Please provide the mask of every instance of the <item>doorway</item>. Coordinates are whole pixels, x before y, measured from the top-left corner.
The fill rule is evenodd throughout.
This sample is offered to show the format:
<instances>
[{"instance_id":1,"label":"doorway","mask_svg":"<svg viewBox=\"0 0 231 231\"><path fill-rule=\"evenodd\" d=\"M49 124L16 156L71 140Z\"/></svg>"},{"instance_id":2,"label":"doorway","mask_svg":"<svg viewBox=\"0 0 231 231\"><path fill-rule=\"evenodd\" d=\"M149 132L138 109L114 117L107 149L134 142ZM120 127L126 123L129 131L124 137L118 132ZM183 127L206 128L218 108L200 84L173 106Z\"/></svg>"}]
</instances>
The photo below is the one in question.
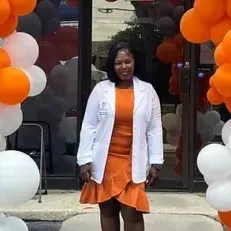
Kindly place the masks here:
<instances>
[{"instance_id":1,"label":"doorway","mask_svg":"<svg viewBox=\"0 0 231 231\"><path fill-rule=\"evenodd\" d=\"M83 16L92 11L92 18L90 23L87 17L83 23L80 17L79 31L79 36L87 37L90 32L84 32L84 28L81 29L81 25L86 28L91 23L92 33L91 48L91 53L90 55L89 39L83 39L79 38L81 42L79 45L83 51L84 59L79 58L79 79L81 79L78 84L78 109L80 118L82 118L87 98L86 95L88 95L95 84L105 78L107 52L112 44L119 40L128 41L132 46L136 48L139 66L139 78L152 84L156 91L160 99L162 110L164 137L164 153L165 163L160 174L160 178L154 190L168 191L181 190L189 190L190 184L193 180L193 176L191 175L194 158L191 158L194 154L195 149L193 145L194 129L195 123L190 119L195 119L194 112L195 108L193 95L192 74L195 74L196 62L194 54L197 48L189 43L185 42L179 34L179 31L169 38L161 35L153 22L158 20L154 13L154 7L153 3L144 5L143 1L118 1L113 3L102 0L93 0L92 5L88 4L86 5L92 9L81 8ZM191 2L185 0L184 7L185 10L192 8ZM81 122L80 120L77 133L79 133ZM89 78L91 69L91 81Z\"/></svg>"}]
</instances>

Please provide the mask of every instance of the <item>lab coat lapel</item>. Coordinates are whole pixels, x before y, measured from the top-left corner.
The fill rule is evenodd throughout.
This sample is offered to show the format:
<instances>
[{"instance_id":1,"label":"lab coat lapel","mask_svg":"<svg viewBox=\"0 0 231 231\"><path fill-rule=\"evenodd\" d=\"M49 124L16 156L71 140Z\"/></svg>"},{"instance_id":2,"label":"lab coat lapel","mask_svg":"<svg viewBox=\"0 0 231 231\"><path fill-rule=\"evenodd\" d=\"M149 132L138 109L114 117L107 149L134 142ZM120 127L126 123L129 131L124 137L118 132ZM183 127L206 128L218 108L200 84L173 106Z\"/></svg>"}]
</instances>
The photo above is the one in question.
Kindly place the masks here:
<instances>
[{"instance_id":1,"label":"lab coat lapel","mask_svg":"<svg viewBox=\"0 0 231 231\"><path fill-rule=\"evenodd\" d=\"M106 93L106 97L112 111L115 112L115 84L113 82L109 81L108 82L108 86L104 89Z\"/></svg>"},{"instance_id":2,"label":"lab coat lapel","mask_svg":"<svg viewBox=\"0 0 231 231\"><path fill-rule=\"evenodd\" d=\"M142 82L136 77L135 76L133 80L134 90L134 94L135 98L134 105L134 112L136 111L142 100L144 96L144 88Z\"/></svg>"}]
</instances>

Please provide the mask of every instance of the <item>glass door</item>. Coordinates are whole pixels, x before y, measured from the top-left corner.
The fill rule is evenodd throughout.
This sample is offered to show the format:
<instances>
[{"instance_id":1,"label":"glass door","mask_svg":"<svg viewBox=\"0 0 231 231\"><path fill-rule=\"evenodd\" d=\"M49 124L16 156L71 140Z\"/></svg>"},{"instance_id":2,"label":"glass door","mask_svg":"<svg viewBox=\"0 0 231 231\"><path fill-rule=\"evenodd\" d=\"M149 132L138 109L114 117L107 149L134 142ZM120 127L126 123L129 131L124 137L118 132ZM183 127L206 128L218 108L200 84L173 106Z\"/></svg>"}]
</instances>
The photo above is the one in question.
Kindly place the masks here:
<instances>
[{"instance_id":1,"label":"glass door","mask_svg":"<svg viewBox=\"0 0 231 231\"><path fill-rule=\"evenodd\" d=\"M190 72L187 64L190 64L191 45L186 43L180 34L179 29L179 25L180 19L186 9L190 8L191 4L187 2L184 6L181 1L172 0L166 1L151 1L147 0L131 1L119 1L93 0L92 9L92 72L91 87L105 78L107 53L111 45L119 41L127 41L137 50L139 78L152 84L159 96L162 108L163 123L164 129L164 147L165 163L160 174L160 179L157 184L157 189L163 190L188 189L188 165L189 161L188 154L189 141L188 137L189 131L189 122L188 124L190 99L189 94L189 86Z\"/></svg>"}]
</instances>

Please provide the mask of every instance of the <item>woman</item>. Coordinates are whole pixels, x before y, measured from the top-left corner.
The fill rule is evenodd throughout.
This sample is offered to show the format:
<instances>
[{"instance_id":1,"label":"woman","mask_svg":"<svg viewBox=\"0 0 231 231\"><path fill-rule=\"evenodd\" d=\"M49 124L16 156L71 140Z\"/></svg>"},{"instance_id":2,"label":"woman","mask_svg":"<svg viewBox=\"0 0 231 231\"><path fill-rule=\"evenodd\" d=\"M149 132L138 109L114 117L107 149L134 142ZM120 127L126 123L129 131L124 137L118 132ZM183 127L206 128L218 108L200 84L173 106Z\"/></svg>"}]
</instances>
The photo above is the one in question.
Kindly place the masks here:
<instances>
[{"instance_id":1,"label":"woman","mask_svg":"<svg viewBox=\"0 0 231 231\"><path fill-rule=\"evenodd\" d=\"M115 45L110 49L108 57L108 70L107 72L109 80L103 81L96 85L89 98L82 126L79 149L77 156L78 162L82 179L86 182L82 191L80 199L81 203L99 204L102 231L120 231L120 222L119 217L120 211L123 218L125 231L144 231L144 224L143 213L149 213L149 205L147 196L145 193L145 181L149 187L154 184L158 173L163 163L163 152L162 129L160 105L158 97L155 91L151 85L140 80L134 76L135 70L135 56L129 44L121 42Z\"/></svg>"}]
</instances>

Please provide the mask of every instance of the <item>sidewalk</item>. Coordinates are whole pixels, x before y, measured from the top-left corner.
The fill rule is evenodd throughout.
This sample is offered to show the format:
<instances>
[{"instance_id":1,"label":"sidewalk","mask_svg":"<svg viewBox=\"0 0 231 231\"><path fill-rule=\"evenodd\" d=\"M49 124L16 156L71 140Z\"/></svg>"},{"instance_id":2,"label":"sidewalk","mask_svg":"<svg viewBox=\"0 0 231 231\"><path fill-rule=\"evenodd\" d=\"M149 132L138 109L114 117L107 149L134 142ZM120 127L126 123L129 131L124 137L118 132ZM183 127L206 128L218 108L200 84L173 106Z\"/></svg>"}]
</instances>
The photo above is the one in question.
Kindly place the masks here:
<instances>
[{"instance_id":1,"label":"sidewalk","mask_svg":"<svg viewBox=\"0 0 231 231\"><path fill-rule=\"evenodd\" d=\"M151 214L145 216L148 231L153 229L154 226L156 231L168 230L171 231L195 230L200 231L219 231L224 230L217 220L217 211L210 207L203 195L183 193L148 193L150 204ZM1 212L19 217L25 220L36 221L42 220L43 221L64 221L60 231L78 231L83 229L79 227L85 227L84 229L97 231L99 230L98 207L89 205L82 205L78 203L79 192L63 191L51 191L48 195L44 196L41 204L38 203L37 198L34 199L21 206L15 208L7 207L0 207ZM167 226L164 229L163 226Z\"/></svg>"}]
</instances>

